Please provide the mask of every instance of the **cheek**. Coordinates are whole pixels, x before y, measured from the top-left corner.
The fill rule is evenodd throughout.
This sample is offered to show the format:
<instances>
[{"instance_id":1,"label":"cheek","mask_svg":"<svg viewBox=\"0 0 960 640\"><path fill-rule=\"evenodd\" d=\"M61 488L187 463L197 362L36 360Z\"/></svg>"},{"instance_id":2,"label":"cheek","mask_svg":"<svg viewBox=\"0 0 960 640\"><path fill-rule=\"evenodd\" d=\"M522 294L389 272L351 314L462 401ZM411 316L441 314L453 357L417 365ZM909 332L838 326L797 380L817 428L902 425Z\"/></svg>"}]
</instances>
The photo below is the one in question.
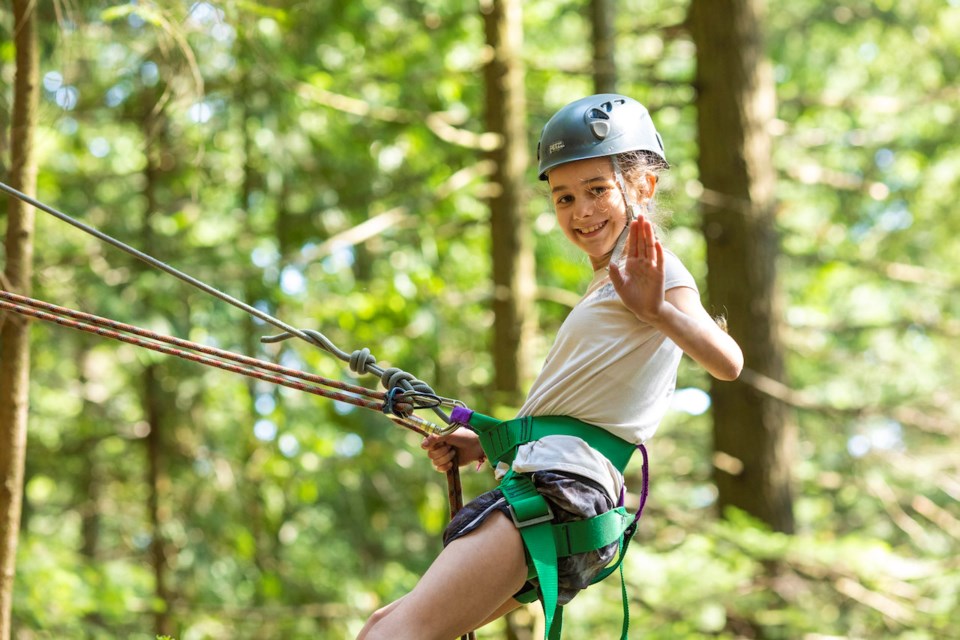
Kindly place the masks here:
<instances>
[{"instance_id":1,"label":"cheek","mask_svg":"<svg viewBox=\"0 0 960 640\"><path fill-rule=\"evenodd\" d=\"M615 192L604 200L603 206L609 213L612 220L625 223L626 219L625 205L622 197L619 192Z\"/></svg>"},{"instance_id":2,"label":"cheek","mask_svg":"<svg viewBox=\"0 0 960 640\"><path fill-rule=\"evenodd\" d=\"M576 233L571 230L571 216L568 212L562 211L558 211L555 209L557 223L560 229L568 239L573 240L576 238Z\"/></svg>"},{"instance_id":3,"label":"cheek","mask_svg":"<svg viewBox=\"0 0 960 640\"><path fill-rule=\"evenodd\" d=\"M623 197L618 194L615 200L607 203L610 213L610 219L619 224L627 224L627 214L626 205L623 201Z\"/></svg>"}]
</instances>

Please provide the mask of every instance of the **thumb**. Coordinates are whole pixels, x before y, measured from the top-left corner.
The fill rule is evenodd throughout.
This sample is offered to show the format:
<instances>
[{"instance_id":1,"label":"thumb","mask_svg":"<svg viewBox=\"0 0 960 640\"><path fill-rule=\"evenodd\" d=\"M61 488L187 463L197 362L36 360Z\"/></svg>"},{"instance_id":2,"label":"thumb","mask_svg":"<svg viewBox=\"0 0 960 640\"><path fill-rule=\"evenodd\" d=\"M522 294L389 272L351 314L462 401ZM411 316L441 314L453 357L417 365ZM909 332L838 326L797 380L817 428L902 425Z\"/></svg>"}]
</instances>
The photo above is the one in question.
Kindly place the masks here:
<instances>
[{"instance_id":1,"label":"thumb","mask_svg":"<svg viewBox=\"0 0 960 640\"><path fill-rule=\"evenodd\" d=\"M420 444L421 448L426 450L434 447L439 444L445 440L445 438L435 434L429 434L422 440Z\"/></svg>"},{"instance_id":2,"label":"thumb","mask_svg":"<svg viewBox=\"0 0 960 640\"><path fill-rule=\"evenodd\" d=\"M619 291L623 287L624 283L618 264L612 263L609 266L608 271L611 282L616 290Z\"/></svg>"}]
</instances>

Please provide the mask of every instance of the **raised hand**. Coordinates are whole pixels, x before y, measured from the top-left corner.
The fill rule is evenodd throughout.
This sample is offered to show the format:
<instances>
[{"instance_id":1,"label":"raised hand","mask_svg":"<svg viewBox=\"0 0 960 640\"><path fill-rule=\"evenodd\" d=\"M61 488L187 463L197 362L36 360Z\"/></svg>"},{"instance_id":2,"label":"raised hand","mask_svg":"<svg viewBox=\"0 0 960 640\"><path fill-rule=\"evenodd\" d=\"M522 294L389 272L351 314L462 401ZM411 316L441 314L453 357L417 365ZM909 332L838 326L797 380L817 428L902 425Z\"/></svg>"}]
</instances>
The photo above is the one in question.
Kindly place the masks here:
<instances>
[{"instance_id":1,"label":"raised hand","mask_svg":"<svg viewBox=\"0 0 960 640\"><path fill-rule=\"evenodd\" d=\"M652 324L658 320L664 307L665 265L662 245L656 238L652 223L641 214L637 220L631 221L624 255L625 259L621 266L611 263L609 267L610 279L623 304L635 314L639 319Z\"/></svg>"}]
</instances>

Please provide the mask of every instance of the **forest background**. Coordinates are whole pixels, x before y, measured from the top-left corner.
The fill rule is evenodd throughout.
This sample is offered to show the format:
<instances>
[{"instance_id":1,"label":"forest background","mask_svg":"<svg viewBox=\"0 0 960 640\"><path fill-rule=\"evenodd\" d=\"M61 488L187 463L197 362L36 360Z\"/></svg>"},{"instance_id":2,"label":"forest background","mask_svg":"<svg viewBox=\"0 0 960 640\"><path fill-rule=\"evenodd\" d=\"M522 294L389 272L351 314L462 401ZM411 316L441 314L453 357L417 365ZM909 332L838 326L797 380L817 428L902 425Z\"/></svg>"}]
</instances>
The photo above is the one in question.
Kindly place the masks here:
<instances>
[{"instance_id":1,"label":"forest background","mask_svg":"<svg viewBox=\"0 0 960 640\"><path fill-rule=\"evenodd\" d=\"M588 263L563 239L533 167L537 134L550 113L576 97L609 87L649 105L673 166L660 187L665 243L691 267L713 312L726 314L748 357L742 380L719 386L685 359L673 408L651 444L652 493L626 563L633 638L960 638L960 474L957 340L960 171L960 1L736 2L420 1L27 3L0 6L0 176L11 183L25 121L17 119L18 47L32 35L13 15L30 6L36 55L32 159L37 197L285 321L324 332L343 349L365 348L485 413L509 418L563 318L591 276ZM8 637L21 638L337 638L353 637L370 611L408 591L436 553L448 514L444 477L431 469L414 436L377 414L35 321L29 329L31 359L22 510L5 494L5 540L16 539L15 575L0 582ZM260 345L273 329L43 214L36 214L30 284L36 298L354 382L342 362L304 344ZM619 638L621 589L613 577L571 603L563 627L570 638ZM745 94L767 85L739 113L754 126L741 132L704 107L712 86ZM711 254L717 212L757 230L732 259ZM714 181L718 140L743 161L747 189L735 198ZM535 638L540 616L534 606L478 632L480 638ZM720 413L724 393L763 411L757 422ZM9 233L1 258L10 281L24 238ZM490 472L463 470L467 498L491 486ZM5 481L16 477L17 447L4 444L0 456ZM0 346L6 355L22 322L6 314ZM16 444L17 415L0 411L0 434ZM708 56L709 28L726 23L731 31ZM0 229L26 219L11 199ZM748 157L758 139L770 150L758 162ZM627 472L631 490L639 489L639 464ZM760 476L738 493L730 481ZM772 321L762 332L749 314Z\"/></svg>"}]
</instances>

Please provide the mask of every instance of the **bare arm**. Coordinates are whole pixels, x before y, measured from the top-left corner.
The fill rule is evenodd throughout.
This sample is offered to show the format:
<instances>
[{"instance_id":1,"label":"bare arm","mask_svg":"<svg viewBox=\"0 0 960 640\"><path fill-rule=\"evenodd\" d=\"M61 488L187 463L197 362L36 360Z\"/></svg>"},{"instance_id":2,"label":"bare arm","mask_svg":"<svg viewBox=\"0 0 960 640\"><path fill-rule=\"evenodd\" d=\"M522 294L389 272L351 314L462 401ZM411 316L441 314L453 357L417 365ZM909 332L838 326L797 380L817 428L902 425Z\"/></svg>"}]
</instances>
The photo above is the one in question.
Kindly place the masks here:
<instances>
[{"instance_id":1,"label":"bare arm","mask_svg":"<svg viewBox=\"0 0 960 640\"><path fill-rule=\"evenodd\" d=\"M666 304L655 326L672 340L688 355L701 365L713 376L721 380L735 380L739 375L743 366L743 355L739 346L716 322L703 307L696 291L686 287L677 287L667 291L665 296Z\"/></svg>"},{"instance_id":2,"label":"bare arm","mask_svg":"<svg viewBox=\"0 0 960 640\"><path fill-rule=\"evenodd\" d=\"M625 253L626 261L621 269L614 264L610 265L611 280L624 305L640 319L661 331L712 375L720 380L732 380L738 377L743 365L742 351L735 341L719 327L703 307L696 292L688 287L677 287L665 292L665 266L662 244L655 239L652 224L642 216L631 224Z\"/></svg>"}]
</instances>

